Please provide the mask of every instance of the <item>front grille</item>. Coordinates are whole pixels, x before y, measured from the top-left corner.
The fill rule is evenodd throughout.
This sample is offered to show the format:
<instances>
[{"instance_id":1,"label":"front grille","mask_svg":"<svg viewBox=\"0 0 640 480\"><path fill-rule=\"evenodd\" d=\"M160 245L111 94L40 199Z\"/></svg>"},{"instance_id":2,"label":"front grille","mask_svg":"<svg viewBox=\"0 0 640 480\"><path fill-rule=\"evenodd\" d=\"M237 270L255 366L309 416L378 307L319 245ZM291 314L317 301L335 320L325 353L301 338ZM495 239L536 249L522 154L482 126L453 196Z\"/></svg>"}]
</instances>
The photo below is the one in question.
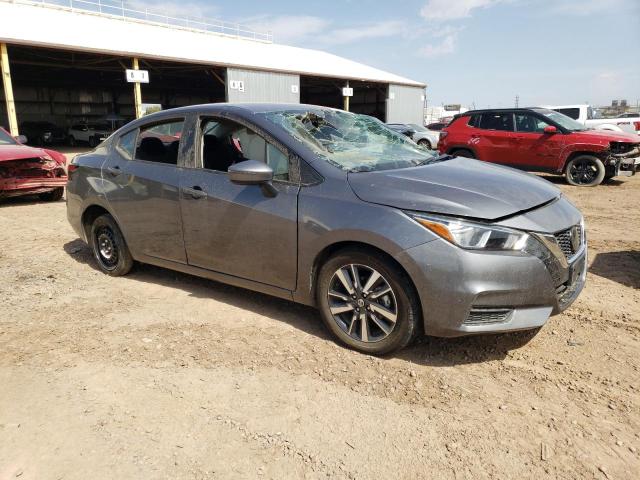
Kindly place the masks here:
<instances>
[{"instance_id":1,"label":"front grille","mask_svg":"<svg viewBox=\"0 0 640 480\"><path fill-rule=\"evenodd\" d=\"M580 249L582 245L582 229L580 223L570 228L555 234L554 236L557 243L565 257L568 260L574 256Z\"/></svg>"},{"instance_id":2,"label":"front grille","mask_svg":"<svg viewBox=\"0 0 640 480\"><path fill-rule=\"evenodd\" d=\"M465 325L483 325L501 323L506 322L510 317L513 311L512 309L496 308L472 308L464 322Z\"/></svg>"}]
</instances>

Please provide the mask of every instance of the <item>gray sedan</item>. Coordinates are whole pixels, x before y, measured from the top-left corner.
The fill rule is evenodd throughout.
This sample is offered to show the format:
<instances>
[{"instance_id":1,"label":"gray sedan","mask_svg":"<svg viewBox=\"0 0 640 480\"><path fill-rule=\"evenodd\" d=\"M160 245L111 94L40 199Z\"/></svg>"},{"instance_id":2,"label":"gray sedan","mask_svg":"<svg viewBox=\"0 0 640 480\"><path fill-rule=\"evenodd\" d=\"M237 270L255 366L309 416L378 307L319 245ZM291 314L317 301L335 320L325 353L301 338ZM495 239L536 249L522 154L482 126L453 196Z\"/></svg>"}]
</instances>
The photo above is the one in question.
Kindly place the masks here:
<instances>
[{"instance_id":1,"label":"gray sedan","mask_svg":"<svg viewBox=\"0 0 640 480\"><path fill-rule=\"evenodd\" d=\"M550 182L514 170L469 159L439 156L422 148L371 117L310 105L216 104L175 109L148 115L121 128L91 152L77 156L70 165L67 192L67 216L76 233L92 247L98 267L108 275L124 275L139 261L212 279L317 307L328 329L344 344L364 352L380 355L403 347L420 334L450 336L540 328L551 315L566 309L579 294L585 282L586 260L585 230L581 214Z\"/></svg>"}]
</instances>

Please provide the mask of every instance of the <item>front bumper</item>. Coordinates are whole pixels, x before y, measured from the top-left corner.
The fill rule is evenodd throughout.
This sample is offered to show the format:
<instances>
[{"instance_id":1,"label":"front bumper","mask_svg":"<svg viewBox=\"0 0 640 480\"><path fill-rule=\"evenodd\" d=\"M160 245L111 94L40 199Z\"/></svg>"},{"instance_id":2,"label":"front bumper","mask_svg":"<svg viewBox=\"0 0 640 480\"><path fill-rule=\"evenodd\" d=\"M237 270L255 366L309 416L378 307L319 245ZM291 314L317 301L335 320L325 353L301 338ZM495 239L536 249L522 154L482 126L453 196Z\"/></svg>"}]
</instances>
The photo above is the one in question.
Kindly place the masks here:
<instances>
[{"instance_id":1,"label":"front bumper","mask_svg":"<svg viewBox=\"0 0 640 480\"><path fill-rule=\"evenodd\" d=\"M635 158L629 158L621 160L619 166L618 170L617 175L624 176L633 176L640 167L640 156Z\"/></svg>"},{"instance_id":2,"label":"front bumper","mask_svg":"<svg viewBox=\"0 0 640 480\"><path fill-rule=\"evenodd\" d=\"M543 260L533 255L499 252L475 252L461 249L443 240L436 240L405 251L395 258L407 269L415 284L421 301L426 335L449 337L473 334L505 332L538 328L545 324L550 315L559 313L570 306L580 293L586 281L587 253L586 242L566 267L560 278L556 271L553 275Z\"/></svg>"},{"instance_id":3,"label":"front bumper","mask_svg":"<svg viewBox=\"0 0 640 480\"><path fill-rule=\"evenodd\" d=\"M10 178L0 179L0 196L7 197L34 194L46 192L59 187L65 187L67 182L67 176L62 177L45 177L23 178Z\"/></svg>"}]
</instances>

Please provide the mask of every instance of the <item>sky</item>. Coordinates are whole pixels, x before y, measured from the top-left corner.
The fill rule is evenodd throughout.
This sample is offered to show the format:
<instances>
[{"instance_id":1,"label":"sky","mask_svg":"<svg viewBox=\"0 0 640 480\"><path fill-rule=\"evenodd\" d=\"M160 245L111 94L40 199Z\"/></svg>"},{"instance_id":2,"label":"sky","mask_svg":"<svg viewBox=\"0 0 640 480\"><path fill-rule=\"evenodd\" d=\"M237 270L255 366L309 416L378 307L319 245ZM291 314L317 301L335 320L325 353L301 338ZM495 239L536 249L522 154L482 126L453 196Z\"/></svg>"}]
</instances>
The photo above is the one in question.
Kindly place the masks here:
<instances>
[{"instance_id":1,"label":"sky","mask_svg":"<svg viewBox=\"0 0 640 480\"><path fill-rule=\"evenodd\" d=\"M429 105L458 103L477 108L513 106L517 95L521 106L582 103L607 106L614 99L627 99L632 105L640 101L640 0L317 0L313 1L205 0L141 0L145 5L175 13L198 15L245 24L256 30L273 32L275 42L326 51L425 83Z\"/></svg>"}]
</instances>

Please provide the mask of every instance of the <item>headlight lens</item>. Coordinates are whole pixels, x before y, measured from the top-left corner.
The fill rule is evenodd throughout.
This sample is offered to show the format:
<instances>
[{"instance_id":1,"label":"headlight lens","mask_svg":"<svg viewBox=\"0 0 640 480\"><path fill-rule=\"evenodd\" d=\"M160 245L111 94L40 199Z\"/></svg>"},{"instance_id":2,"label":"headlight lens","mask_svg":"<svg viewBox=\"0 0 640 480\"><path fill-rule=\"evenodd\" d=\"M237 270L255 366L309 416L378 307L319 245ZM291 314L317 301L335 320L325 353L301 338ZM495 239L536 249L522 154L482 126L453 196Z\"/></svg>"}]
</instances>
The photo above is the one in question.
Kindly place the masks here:
<instances>
[{"instance_id":1,"label":"headlight lens","mask_svg":"<svg viewBox=\"0 0 640 480\"><path fill-rule=\"evenodd\" d=\"M499 250L522 251L525 247L529 238L527 233L502 227L491 226L450 218L420 214L411 213L408 215L421 225L446 240L462 248L478 250Z\"/></svg>"}]
</instances>

